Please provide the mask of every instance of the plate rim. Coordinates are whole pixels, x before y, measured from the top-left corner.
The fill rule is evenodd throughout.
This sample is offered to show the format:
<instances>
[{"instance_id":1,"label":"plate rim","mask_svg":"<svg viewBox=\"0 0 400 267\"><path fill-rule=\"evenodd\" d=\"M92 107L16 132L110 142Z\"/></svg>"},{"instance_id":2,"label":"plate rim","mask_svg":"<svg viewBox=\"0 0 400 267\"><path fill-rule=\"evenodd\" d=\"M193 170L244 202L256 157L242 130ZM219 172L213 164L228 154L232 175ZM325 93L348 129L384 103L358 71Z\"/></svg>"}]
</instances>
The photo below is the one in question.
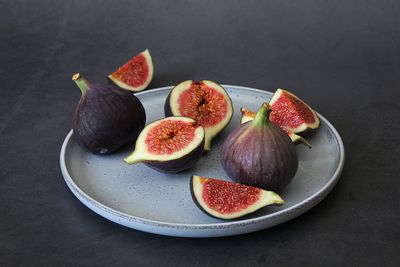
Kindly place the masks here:
<instances>
[{"instance_id":1,"label":"plate rim","mask_svg":"<svg viewBox=\"0 0 400 267\"><path fill-rule=\"evenodd\" d=\"M75 182L69 173L66 162L66 151L73 133L72 128L68 133L63 142L60 153L60 165L62 174L66 183L72 192L83 204L96 213L116 223L132 228L137 229L120 221L113 220L102 214L92 208L97 208L111 216L116 216L122 219L152 227L172 229L199 230L208 230L244 227L248 225L261 223L273 219L277 219L285 214L295 213L294 216L279 221L273 225L282 223L300 215L312 208L326 197L336 184L344 167L345 155L344 144L339 134L335 128L327 119L317 112L318 117L325 123L334 136L339 146L339 160L334 172L327 182L316 192L299 202L288 208L268 214L253 218L243 219L228 221L223 221L216 223L194 223L196 224L166 222L142 218L116 210L96 200L83 191ZM244 86L221 84L226 89L232 88L240 90L246 90L264 94L274 94L269 91ZM163 87L146 90L135 94L137 96L149 93L156 93L162 91L171 90L174 86L165 86ZM156 231L146 231L156 233ZM90 204L95 206L91 208ZM295 212L296 210L301 212Z\"/></svg>"}]
</instances>

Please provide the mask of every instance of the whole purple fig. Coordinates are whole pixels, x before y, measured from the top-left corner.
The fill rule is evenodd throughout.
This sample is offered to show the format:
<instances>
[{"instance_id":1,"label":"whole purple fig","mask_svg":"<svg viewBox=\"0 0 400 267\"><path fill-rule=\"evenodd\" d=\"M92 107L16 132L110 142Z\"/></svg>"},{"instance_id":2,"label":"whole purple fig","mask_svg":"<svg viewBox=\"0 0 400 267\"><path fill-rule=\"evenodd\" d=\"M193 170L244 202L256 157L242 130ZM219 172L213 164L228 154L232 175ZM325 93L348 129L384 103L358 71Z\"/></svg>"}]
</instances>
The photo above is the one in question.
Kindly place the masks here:
<instances>
[{"instance_id":1,"label":"whole purple fig","mask_svg":"<svg viewBox=\"0 0 400 267\"><path fill-rule=\"evenodd\" d=\"M114 152L125 145L134 144L140 132L144 126L146 118L144 107L138 98L132 93L113 85L92 84L79 74L74 74L72 78L83 93L75 112L73 126L73 131L75 139L80 145L89 151L96 154L108 154Z\"/></svg>"},{"instance_id":2,"label":"whole purple fig","mask_svg":"<svg viewBox=\"0 0 400 267\"><path fill-rule=\"evenodd\" d=\"M243 124L229 135L222 146L221 155L221 163L227 175L236 181L245 184L262 188L266 190L279 191L286 187L291 181L296 173L298 165L298 160L294 144L285 132L278 126L272 123L269 119L269 115L271 108L268 103L263 103L254 120Z\"/></svg>"}]
</instances>

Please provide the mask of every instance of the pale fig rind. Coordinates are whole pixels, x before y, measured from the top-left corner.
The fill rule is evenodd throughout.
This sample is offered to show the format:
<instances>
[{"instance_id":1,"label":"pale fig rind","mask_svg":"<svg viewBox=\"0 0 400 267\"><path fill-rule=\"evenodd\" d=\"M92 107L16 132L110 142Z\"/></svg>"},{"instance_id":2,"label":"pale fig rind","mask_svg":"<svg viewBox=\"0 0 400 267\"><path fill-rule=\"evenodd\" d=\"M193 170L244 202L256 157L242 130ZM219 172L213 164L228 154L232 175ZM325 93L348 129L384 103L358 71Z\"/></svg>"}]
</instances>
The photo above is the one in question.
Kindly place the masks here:
<instances>
[{"instance_id":1,"label":"pale fig rind","mask_svg":"<svg viewBox=\"0 0 400 267\"><path fill-rule=\"evenodd\" d=\"M244 107L242 107L240 111L241 111L241 118L240 123L243 124L249 121L255 120L254 119L256 115L256 112L254 112Z\"/></svg>"},{"instance_id":2,"label":"pale fig rind","mask_svg":"<svg viewBox=\"0 0 400 267\"><path fill-rule=\"evenodd\" d=\"M235 181L267 190L279 192L287 186L295 176L298 165L298 160L295 147L288 135L278 126L269 121L268 116L270 109L268 104L264 103L257 114L256 118L252 121L243 124L232 132L226 139L221 150L221 163L227 175Z\"/></svg>"},{"instance_id":3,"label":"pale fig rind","mask_svg":"<svg viewBox=\"0 0 400 267\"><path fill-rule=\"evenodd\" d=\"M172 160L166 161L149 160L143 161L144 164L151 168L156 170L160 172L171 173L177 173L189 169L195 165L201 157L204 151L203 146L204 148L204 138L203 141L193 150L188 154L185 155L180 158Z\"/></svg>"},{"instance_id":4,"label":"pale fig rind","mask_svg":"<svg viewBox=\"0 0 400 267\"><path fill-rule=\"evenodd\" d=\"M171 172L176 173L190 168L194 166L196 162L200 159L203 153L204 142L205 136L203 127L197 124L193 119L184 117L166 117L168 118L161 119L147 125L139 135L136 142L134 151L123 160L127 163L132 164L142 162L146 165L160 172ZM181 121L195 125L196 127L193 140L191 140L189 144L183 148L170 154L156 154L151 151L145 141L148 133L152 129L162 122L166 122L167 121Z\"/></svg>"},{"instance_id":5,"label":"pale fig rind","mask_svg":"<svg viewBox=\"0 0 400 267\"><path fill-rule=\"evenodd\" d=\"M173 87L171 91L167 97L165 102L164 107L165 116L183 116L179 106L178 100L181 94L182 93L191 88L192 84L204 84L219 93L223 95L225 101L227 106L227 111L222 120L210 127L203 126L205 131L205 141L204 150L207 151L211 150L211 144L214 137L218 135L222 130L224 130L231 120L233 115L233 106L232 101L229 96L225 89L220 85L212 81L206 80L196 83L191 80L186 80ZM218 113L218 110L214 111ZM192 118L196 120L193 116Z\"/></svg>"},{"instance_id":6,"label":"pale fig rind","mask_svg":"<svg viewBox=\"0 0 400 267\"><path fill-rule=\"evenodd\" d=\"M146 89L152 80L154 72L154 68L151 55L148 49L147 49L142 52L131 59L132 61L135 57L139 56L143 56L145 60L148 70L147 76L145 80L143 80L141 85L136 86L130 85L126 83L114 76L115 72L109 75L108 76L109 79L120 88L135 92L138 92L143 90ZM129 61L119 68L124 68L124 67L127 63L128 65L130 61Z\"/></svg>"},{"instance_id":7,"label":"pale fig rind","mask_svg":"<svg viewBox=\"0 0 400 267\"><path fill-rule=\"evenodd\" d=\"M258 192L259 195L257 201L238 211L229 213L223 213L211 207L207 203L204 199L203 193L204 191L204 184L209 180L219 181L214 178L207 178L195 175L191 176L190 183L190 189L192 198L197 207L206 214L213 217L220 219L229 220L239 218L257 211L258 210L267 206L274 205L281 205L285 203L283 199L276 193L274 192L261 189ZM230 199L226 199L227 203ZM235 184L233 182L228 183Z\"/></svg>"},{"instance_id":8,"label":"pale fig rind","mask_svg":"<svg viewBox=\"0 0 400 267\"><path fill-rule=\"evenodd\" d=\"M312 146L306 139L301 136L294 133L290 133L288 134L290 138L294 144L302 144L308 147L309 148L313 147Z\"/></svg>"}]
</instances>

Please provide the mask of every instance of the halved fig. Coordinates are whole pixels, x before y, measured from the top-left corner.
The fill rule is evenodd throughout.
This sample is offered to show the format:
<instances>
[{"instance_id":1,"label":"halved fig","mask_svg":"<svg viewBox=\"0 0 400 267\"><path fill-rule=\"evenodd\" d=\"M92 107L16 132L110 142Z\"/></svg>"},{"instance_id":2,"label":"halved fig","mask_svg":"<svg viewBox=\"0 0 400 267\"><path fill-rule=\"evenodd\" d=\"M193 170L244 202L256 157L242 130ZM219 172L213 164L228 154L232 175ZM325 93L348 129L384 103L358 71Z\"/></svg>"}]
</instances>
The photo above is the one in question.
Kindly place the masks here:
<instances>
[{"instance_id":1,"label":"halved fig","mask_svg":"<svg viewBox=\"0 0 400 267\"><path fill-rule=\"evenodd\" d=\"M234 219L246 215L266 206L271 205L280 205L284 204L284 200L277 194L271 191L267 191L256 187L244 185L239 183L225 181L213 178L208 178L200 176L191 176L191 191L192 197L197 206L208 215L222 219Z\"/></svg>"},{"instance_id":2,"label":"halved fig","mask_svg":"<svg viewBox=\"0 0 400 267\"><path fill-rule=\"evenodd\" d=\"M107 77L112 81L118 86L124 89L136 92L144 90L148 86L151 81L153 77L153 66L152 59L150 53L148 49L139 54L135 56L117 70Z\"/></svg>"},{"instance_id":3,"label":"halved fig","mask_svg":"<svg viewBox=\"0 0 400 267\"><path fill-rule=\"evenodd\" d=\"M307 140L302 137L301 136L289 131L289 130L284 127L281 127L289 136L293 143L297 144L301 143L306 146L310 148L311 148L311 145ZM256 115L256 112L254 112L244 107L242 107L241 110L241 119L240 123L243 124L254 119Z\"/></svg>"},{"instance_id":4,"label":"halved fig","mask_svg":"<svg viewBox=\"0 0 400 267\"><path fill-rule=\"evenodd\" d=\"M297 133L302 132L308 129L315 129L319 127L319 119L315 111L308 105L294 94L286 90L281 89L277 89L270 101L270 104L272 108L272 111L270 115L270 120L276 124L286 129L290 132Z\"/></svg>"},{"instance_id":5,"label":"halved fig","mask_svg":"<svg viewBox=\"0 0 400 267\"><path fill-rule=\"evenodd\" d=\"M205 136L204 129L191 118L179 117L168 117L154 122L146 126L141 132L138 137L135 145L135 149L129 156L124 159L125 163L132 164L142 162L148 166L161 172L179 172L192 167L200 158L203 152Z\"/></svg>"},{"instance_id":6,"label":"halved fig","mask_svg":"<svg viewBox=\"0 0 400 267\"><path fill-rule=\"evenodd\" d=\"M175 86L171 91L166 100L164 107L165 115L168 116L181 116L191 118L204 127L205 133L205 144L204 148L206 151L211 150L211 142L213 138L227 126L231 119L233 114L233 108L231 99L223 87L214 82L206 80L199 82L195 82L191 80L187 80Z\"/></svg>"}]
</instances>

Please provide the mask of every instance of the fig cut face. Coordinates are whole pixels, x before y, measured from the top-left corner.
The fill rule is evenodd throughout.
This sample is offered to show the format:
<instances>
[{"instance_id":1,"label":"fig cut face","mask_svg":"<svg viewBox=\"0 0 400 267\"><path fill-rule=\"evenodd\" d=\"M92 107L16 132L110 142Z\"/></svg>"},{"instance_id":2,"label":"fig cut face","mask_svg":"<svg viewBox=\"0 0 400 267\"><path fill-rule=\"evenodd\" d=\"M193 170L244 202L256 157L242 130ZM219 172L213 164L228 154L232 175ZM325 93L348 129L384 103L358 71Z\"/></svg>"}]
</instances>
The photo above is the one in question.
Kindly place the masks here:
<instances>
[{"instance_id":1,"label":"fig cut face","mask_svg":"<svg viewBox=\"0 0 400 267\"><path fill-rule=\"evenodd\" d=\"M191 176L191 191L193 200L200 209L208 215L222 219L234 219L246 215L266 206L271 205L280 205L284 204L283 199L277 194L271 191L267 191L256 187L244 185L239 183L225 181L213 178L208 178L200 176Z\"/></svg>"},{"instance_id":2,"label":"fig cut face","mask_svg":"<svg viewBox=\"0 0 400 267\"><path fill-rule=\"evenodd\" d=\"M302 132L308 129L315 129L319 127L319 119L315 111L307 104L295 95L287 90L281 89L277 89L270 101L270 104L272 108L272 111L270 115L270 120L276 124L284 128L289 132L296 133Z\"/></svg>"},{"instance_id":3,"label":"fig cut face","mask_svg":"<svg viewBox=\"0 0 400 267\"><path fill-rule=\"evenodd\" d=\"M205 150L211 150L211 142L213 138L227 126L231 119L233 114L232 102L229 96L223 87L214 82L206 80L199 82L195 82L191 80L187 80L175 86L171 91L166 101L164 108L166 116L180 116L192 118L199 124L203 126L205 131Z\"/></svg>"},{"instance_id":4,"label":"fig cut face","mask_svg":"<svg viewBox=\"0 0 400 267\"><path fill-rule=\"evenodd\" d=\"M139 54L135 56L130 60L120 67L114 72L108 76L109 79L121 88L135 92L143 91L150 83L153 77L153 66L152 59L150 53L148 49Z\"/></svg>"},{"instance_id":5,"label":"fig cut face","mask_svg":"<svg viewBox=\"0 0 400 267\"><path fill-rule=\"evenodd\" d=\"M146 126L140 134L136 142L135 149L129 156L124 159L126 163L131 164L142 162L148 166L162 172L178 172L192 167L200 158L203 152L204 141L205 135L203 127L196 123L193 119L184 117L168 117L154 122Z\"/></svg>"}]
</instances>

